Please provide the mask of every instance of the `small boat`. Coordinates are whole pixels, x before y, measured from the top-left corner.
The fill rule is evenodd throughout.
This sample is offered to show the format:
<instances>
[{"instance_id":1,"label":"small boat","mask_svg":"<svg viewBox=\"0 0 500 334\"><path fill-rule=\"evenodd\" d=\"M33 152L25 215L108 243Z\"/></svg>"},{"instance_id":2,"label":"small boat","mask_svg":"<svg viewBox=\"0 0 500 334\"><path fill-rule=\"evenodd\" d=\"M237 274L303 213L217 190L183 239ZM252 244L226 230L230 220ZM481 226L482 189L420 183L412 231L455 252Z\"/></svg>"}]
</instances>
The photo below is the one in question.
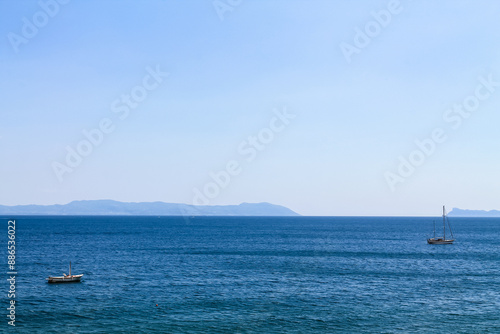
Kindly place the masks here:
<instances>
[{"instance_id":1,"label":"small boat","mask_svg":"<svg viewBox=\"0 0 500 334\"><path fill-rule=\"evenodd\" d=\"M435 224L434 225L434 237L432 238L427 239L428 244L452 244L455 240L452 233L451 226L448 219L446 215L445 206L443 206L443 237L436 237ZM448 222L448 226L450 231L451 237L451 239L446 239L446 222Z\"/></svg>"},{"instance_id":2,"label":"small boat","mask_svg":"<svg viewBox=\"0 0 500 334\"><path fill-rule=\"evenodd\" d=\"M72 275L71 270L71 263L70 261L69 270L69 275L64 274L63 272L63 276L58 276L52 277L54 276L49 276L47 279L48 283L65 283L80 282L81 278L82 278L83 274L76 275Z\"/></svg>"}]
</instances>

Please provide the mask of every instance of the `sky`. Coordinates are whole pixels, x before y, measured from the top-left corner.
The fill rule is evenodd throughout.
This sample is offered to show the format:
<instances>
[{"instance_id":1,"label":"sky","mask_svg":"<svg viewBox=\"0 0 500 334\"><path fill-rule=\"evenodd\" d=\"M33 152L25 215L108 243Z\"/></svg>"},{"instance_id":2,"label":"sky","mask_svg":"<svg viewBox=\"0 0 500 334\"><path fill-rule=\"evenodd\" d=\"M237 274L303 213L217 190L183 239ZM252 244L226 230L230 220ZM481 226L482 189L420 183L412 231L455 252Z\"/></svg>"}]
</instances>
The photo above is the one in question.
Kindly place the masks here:
<instances>
[{"instance_id":1,"label":"sky","mask_svg":"<svg viewBox=\"0 0 500 334\"><path fill-rule=\"evenodd\" d=\"M442 205L467 209L499 209L500 170L500 26L498 1L431 1L207 0L81 1L75 0L1 1L0 6L0 137L0 205L63 204L76 200L110 199L127 202L163 202L215 205L266 202L285 206L303 215L353 216L440 216Z\"/></svg>"}]
</instances>

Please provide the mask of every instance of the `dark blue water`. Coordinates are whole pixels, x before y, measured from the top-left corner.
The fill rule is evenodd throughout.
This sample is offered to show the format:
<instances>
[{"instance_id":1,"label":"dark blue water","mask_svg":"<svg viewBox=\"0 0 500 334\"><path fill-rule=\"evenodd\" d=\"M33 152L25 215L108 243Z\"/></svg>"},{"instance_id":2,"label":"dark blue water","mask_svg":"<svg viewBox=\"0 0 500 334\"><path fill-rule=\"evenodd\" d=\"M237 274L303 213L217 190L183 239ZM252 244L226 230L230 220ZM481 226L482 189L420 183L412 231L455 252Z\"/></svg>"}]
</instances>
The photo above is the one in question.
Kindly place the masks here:
<instances>
[{"instance_id":1,"label":"dark blue water","mask_svg":"<svg viewBox=\"0 0 500 334\"><path fill-rule=\"evenodd\" d=\"M427 245L426 238L432 230L432 218L331 217L227 218L199 217L187 219L180 217L16 217L17 285L16 332L99 333L328 333L336 332L357 333L441 332L452 333L500 333L500 219L451 219L457 243L451 245ZM46 276L67 273L69 260L73 262L73 274L84 273L83 283L50 286L45 280ZM0 331L12 330L7 324L7 281L2 279L2 305ZM7 246L7 218L1 218L4 231L0 236L1 244ZM8 270L5 250L3 270L5 278Z\"/></svg>"}]
</instances>

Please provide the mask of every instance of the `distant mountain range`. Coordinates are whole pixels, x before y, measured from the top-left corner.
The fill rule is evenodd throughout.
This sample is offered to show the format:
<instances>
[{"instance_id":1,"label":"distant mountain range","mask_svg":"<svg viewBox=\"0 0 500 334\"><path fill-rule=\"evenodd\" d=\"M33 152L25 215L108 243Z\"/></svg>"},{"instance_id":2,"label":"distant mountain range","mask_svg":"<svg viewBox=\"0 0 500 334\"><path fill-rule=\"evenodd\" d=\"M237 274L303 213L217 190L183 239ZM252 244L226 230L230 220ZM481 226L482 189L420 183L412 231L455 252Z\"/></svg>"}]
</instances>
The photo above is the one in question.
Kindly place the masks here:
<instances>
[{"instance_id":1,"label":"distant mountain range","mask_svg":"<svg viewBox=\"0 0 500 334\"><path fill-rule=\"evenodd\" d=\"M239 205L213 206L199 206L159 202L150 202L130 203L120 202L112 200L85 200L81 201L76 201L63 205L29 205L7 206L0 205L0 215L146 215L165 216L169 215L180 216L298 216L300 215L285 207L268 203L243 203Z\"/></svg>"},{"instance_id":2,"label":"distant mountain range","mask_svg":"<svg viewBox=\"0 0 500 334\"><path fill-rule=\"evenodd\" d=\"M492 210L488 211L484 210L466 210L457 208L453 208L451 212L449 212L448 216L459 217L500 217L500 211L496 210Z\"/></svg>"}]
</instances>

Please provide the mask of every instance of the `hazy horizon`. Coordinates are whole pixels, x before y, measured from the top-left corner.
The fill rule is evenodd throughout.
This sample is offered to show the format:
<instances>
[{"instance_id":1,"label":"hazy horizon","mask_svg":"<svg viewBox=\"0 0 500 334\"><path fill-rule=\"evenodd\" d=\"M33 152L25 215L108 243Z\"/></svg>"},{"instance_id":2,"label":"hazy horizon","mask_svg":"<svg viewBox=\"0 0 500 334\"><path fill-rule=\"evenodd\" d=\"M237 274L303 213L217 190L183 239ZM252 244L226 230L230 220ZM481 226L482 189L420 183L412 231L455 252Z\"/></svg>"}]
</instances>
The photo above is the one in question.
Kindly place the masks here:
<instances>
[{"instance_id":1,"label":"hazy horizon","mask_svg":"<svg viewBox=\"0 0 500 334\"><path fill-rule=\"evenodd\" d=\"M0 85L3 95L0 117L1 182L0 205L50 205L82 200L112 199L123 202L157 202L216 205L265 202L284 206L304 216L439 216L443 206L475 210L497 210L500 166L498 132L500 117L500 24L498 17L500 3L493 1L359 1L355 2L282 0L262 1L94 1L32 0L0 3L0 32L3 36L0 52Z\"/></svg>"},{"instance_id":2,"label":"hazy horizon","mask_svg":"<svg viewBox=\"0 0 500 334\"><path fill-rule=\"evenodd\" d=\"M158 203L178 205L193 205L188 203L172 203L159 201L143 202L126 202L116 201L112 199L98 199L96 200L76 200L65 203L60 203L40 205L41 206L50 206L55 205L64 206L70 204L74 202L83 202L88 201L93 202L102 202L109 201L116 202L124 204L149 204ZM330 215L332 216L324 215L309 215L309 217L434 217L439 216L443 213L440 210L440 215L416 215L412 216L408 215L346 215ZM289 209L300 216L304 217L308 217L307 215L303 215L296 211L276 203L262 202L248 203L250 202L241 202L241 203L225 205L207 205L210 206L240 206L246 204L270 204L274 206L281 207L279 206ZM500 211L495 209L489 210L477 210L465 208L454 208L446 208L446 213L452 213L456 209L459 211L480 211L486 213L493 211ZM27 206L35 205L36 206L40 206L37 204L28 204ZM24 206L22 205L14 205L17 206ZM1 203L0 206L4 206ZM192 216L192 213L188 214Z\"/></svg>"}]
</instances>

